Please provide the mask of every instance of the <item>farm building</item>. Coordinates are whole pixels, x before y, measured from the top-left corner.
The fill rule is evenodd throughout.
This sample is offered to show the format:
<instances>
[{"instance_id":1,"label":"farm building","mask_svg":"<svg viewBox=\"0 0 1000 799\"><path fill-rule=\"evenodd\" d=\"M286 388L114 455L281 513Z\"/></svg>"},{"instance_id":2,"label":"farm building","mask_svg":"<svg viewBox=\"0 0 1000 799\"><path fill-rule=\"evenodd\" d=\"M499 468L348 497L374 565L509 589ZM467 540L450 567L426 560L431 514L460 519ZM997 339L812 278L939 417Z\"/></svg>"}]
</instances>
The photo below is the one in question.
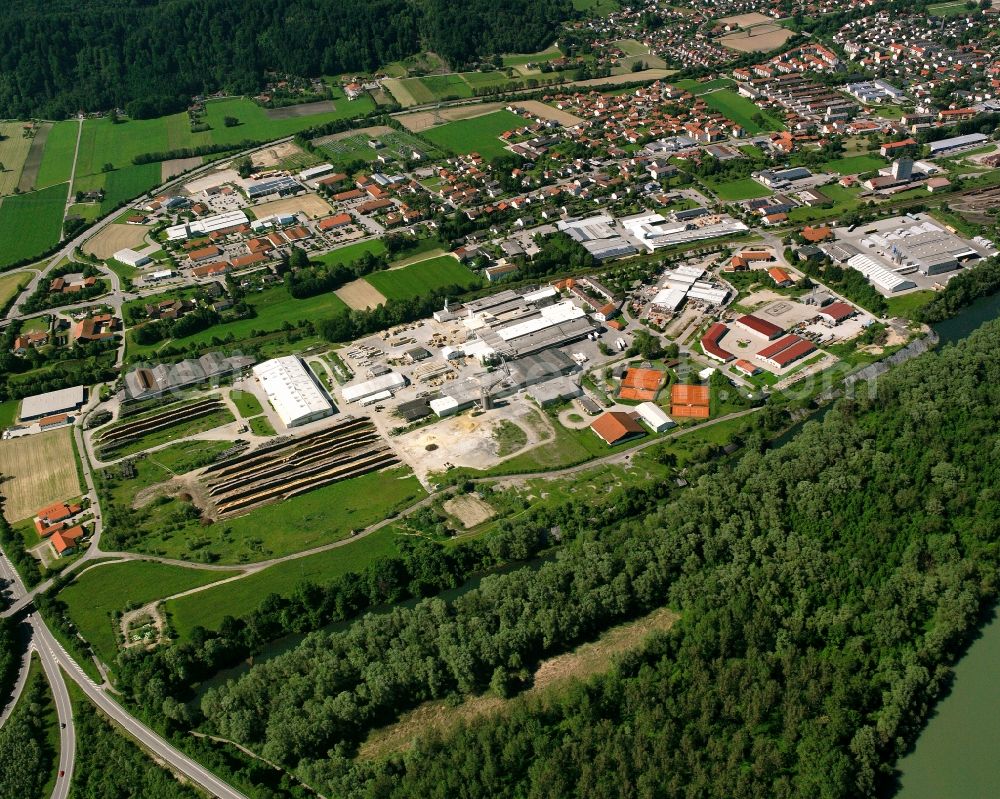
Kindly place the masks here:
<instances>
[{"instance_id":1,"label":"farm building","mask_svg":"<svg viewBox=\"0 0 1000 799\"><path fill-rule=\"evenodd\" d=\"M329 398L300 358L293 355L269 360L255 366L252 371L267 395L268 399L285 426L289 428L309 423L333 414L334 408Z\"/></svg>"},{"instance_id":2,"label":"farm building","mask_svg":"<svg viewBox=\"0 0 1000 799\"><path fill-rule=\"evenodd\" d=\"M753 315L748 314L737 319L736 324L742 328L756 334L764 337L769 340L773 340L782 334L783 329L773 323Z\"/></svg>"},{"instance_id":3,"label":"farm building","mask_svg":"<svg viewBox=\"0 0 1000 799\"><path fill-rule=\"evenodd\" d=\"M701 340L702 349L707 356L725 363L733 359L734 355L720 346L719 341L728 331L726 325L717 322L710 326Z\"/></svg>"},{"instance_id":4,"label":"farm building","mask_svg":"<svg viewBox=\"0 0 1000 799\"><path fill-rule=\"evenodd\" d=\"M65 555L72 554L76 549L78 542L84 537L85 532L82 526L77 525L67 530L55 532L49 540L50 545L56 557L61 557Z\"/></svg>"},{"instance_id":5,"label":"farm building","mask_svg":"<svg viewBox=\"0 0 1000 799\"><path fill-rule=\"evenodd\" d=\"M21 407L20 420L29 421L62 413L69 413L77 410L84 404L86 397L86 390L84 386L75 386L24 398Z\"/></svg>"},{"instance_id":6,"label":"farm building","mask_svg":"<svg viewBox=\"0 0 1000 799\"><path fill-rule=\"evenodd\" d=\"M125 248L114 253L113 256L114 260L131 267L137 268L145 265L151 263L151 259L146 255L129 248Z\"/></svg>"},{"instance_id":7,"label":"farm building","mask_svg":"<svg viewBox=\"0 0 1000 799\"><path fill-rule=\"evenodd\" d=\"M659 433L675 425L672 419L658 406L650 402L644 402L636 407L636 412L642 420L650 427L653 432Z\"/></svg>"},{"instance_id":8,"label":"farm building","mask_svg":"<svg viewBox=\"0 0 1000 799\"><path fill-rule=\"evenodd\" d=\"M614 445L634 436L642 435L646 432L631 414L623 412L609 411L597 418L590 426L591 430L609 446Z\"/></svg>"}]
</instances>

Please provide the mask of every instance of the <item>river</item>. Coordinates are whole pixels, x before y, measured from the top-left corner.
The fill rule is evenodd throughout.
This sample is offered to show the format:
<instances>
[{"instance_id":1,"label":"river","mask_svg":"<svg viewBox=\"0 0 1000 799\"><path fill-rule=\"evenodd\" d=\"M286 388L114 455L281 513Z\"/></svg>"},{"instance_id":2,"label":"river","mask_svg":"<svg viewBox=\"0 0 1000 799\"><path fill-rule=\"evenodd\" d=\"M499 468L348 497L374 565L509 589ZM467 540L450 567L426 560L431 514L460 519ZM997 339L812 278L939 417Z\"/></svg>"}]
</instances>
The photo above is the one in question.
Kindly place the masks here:
<instances>
[{"instance_id":1,"label":"river","mask_svg":"<svg viewBox=\"0 0 1000 799\"><path fill-rule=\"evenodd\" d=\"M940 703L916 743L914 750L896 765L901 779L893 799L994 799L1000 796L1000 682L997 678L997 667L1000 663L1000 619L994 610L979 636L955 667L952 690ZM956 317L933 326L943 345L956 342L967 336L983 323L1000 316L1000 293L976 302Z\"/></svg>"}]
</instances>

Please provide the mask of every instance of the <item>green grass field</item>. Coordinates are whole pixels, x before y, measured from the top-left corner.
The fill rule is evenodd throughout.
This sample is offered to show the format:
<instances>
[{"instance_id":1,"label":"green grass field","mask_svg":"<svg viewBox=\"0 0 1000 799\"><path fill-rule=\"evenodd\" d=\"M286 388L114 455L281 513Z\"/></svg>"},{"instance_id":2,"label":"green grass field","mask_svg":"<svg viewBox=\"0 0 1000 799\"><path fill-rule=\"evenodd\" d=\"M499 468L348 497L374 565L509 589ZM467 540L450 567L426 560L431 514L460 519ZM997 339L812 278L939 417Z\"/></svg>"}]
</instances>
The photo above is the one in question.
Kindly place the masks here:
<instances>
[{"instance_id":1,"label":"green grass field","mask_svg":"<svg viewBox=\"0 0 1000 799\"><path fill-rule=\"evenodd\" d=\"M532 63L544 63L561 57L562 53L555 45L540 52L531 54L510 54L502 56L502 62L504 67L514 67Z\"/></svg>"},{"instance_id":2,"label":"green grass field","mask_svg":"<svg viewBox=\"0 0 1000 799\"><path fill-rule=\"evenodd\" d=\"M4 308L7 304L19 291L21 286L29 281L31 276L25 272L20 271L3 274L0 274L0 309Z\"/></svg>"},{"instance_id":3,"label":"green grass field","mask_svg":"<svg viewBox=\"0 0 1000 799\"><path fill-rule=\"evenodd\" d=\"M436 145L458 154L477 152L485 158L490 159L505 152L503 142L497 138L501 133L523 126L523 119L507 111L499 111L471 119L453 122L424 131L423 136Z\"/></svg>"},{"instance_id":4,"label":"green grass field","mask_svg":"<svg viewBox=\"0 0 1000 799\"><path fill-rule=\"evenodd\" d=\"M899 296L887 298L888 312L889 317L897 316L911 319L915 311L921 308L933 299L935 292L931 290L921 290Z\"/></svg>"},{"instance_id":5,"label":"green grass field","mask_svg":"<svg viewBox=\"0 0 1000 799\"><path fill-rule=\"evenodd\" d=\"M111 212L117 205L128 201L161 184L161 167L159 163L152 163L135 166L130 166L108 173L105 185L105 198L101 205L101 214L104 215Z\"/></svg>"},{"instance_id":6,"label":"green grass field","mask_svg":"<svg viewBox=\"0 0 1000 799\"><path fill-rule=\"evenodd\" d=\"M8 400L0 403L0 430L13 424L16 418L17 411L20 400Z\"/></svg>"},{"instance_id":7,"label":"green grass field","mask_svg":"<svg viewBox=\"0 0 1000 799\"><path fill-rule=\"evenodd\" d=\"M250 563L300 552L347 538L353 530L362 529L423 498L427 494L407 467L397 467L383 472L366 474L319 488L305 494L255 509L244 515L202 525L199 516L184 499L162 495L134 510L130 518L131 531L137 536L129 548L134 551L184 560L229 564ZM103 491L114 506L123 509L130 507L139 492L168 480L174 472L181 474L210 461L217 453L216 442L187 442L186 447L177 445L150 455L136 463L136 477L128 480L117 477L114 466L102 471ZM257 429L261 435L273 435L273 431L258 422Z\"/></svg>"},{"instance_id":8,"label":"green grass field","mask_svg":"<svg viewBox=\"0 0 1000 799\"><path fill-rule=\"evenodd\" d=\"M56 244L61 239L63 217L68 187L62 183L42 190L5 197L0 205L0 268L24 259L35 257Z\"/></svg>"},{"instance_id":9,"label":"green grass field","mask_svg":"<svg viewBox=\"0 0 1000 799\"><path fill-rule=\"evenodd\" d=\"M437 99L458 97L459 98L467 98L472 96L472 90L470 84L459 74L425 76L419 79L431 94Z\"/></svg>"},{"instance_id":10,"label":"green grass field","mask_svg":"<svg viewBox=\"0 0 1000 799\"><path fill-rule=\"evenodd\" d=\"M842 213L857 208L858 204L857 197L861 190L857 188L848 188L835 184L829 184L818 189L834 203L829 208L800 206L789 212L789 220L795 222L812 222L820 220L835 219Z\"/></svg>"},{"instance_id":11,"label":"green grass field","mask_svg":"<svg viewBox=\"0 0 1000 799\"><path fill-rule=\"evenodd\" d=\"M684 79L674 82L677 87L691 92L696 94L704 92L709 92L717 89L728 88L732 87L736 85L734 80L727 78L719 78L700 82L694 79Z\"/></svg>"},{"instance_id":12,"label":"green grass field","mask_svg":"<svg viewBox=\"0 0 1000 799\"><path fill-rule=\"evenodd\" d=\"M594 16L604 16L612 13L620 9L620 6L616 0L573 0L572 4L575 10L589 13Z\"/></svg>"},{"instance_id":13,"label":"green grass field","mask_svg":"<svg viewBox=\"0 0 1000 799\"><path fill-rule=\"evenodd\" d=\"M256 309L257 317L220 324L181 340L185 344L209 345L214 338L225 339L230 336L236 341L242 341L253 337L253 331L266 332L280 331L286 321L297 327L300 321L313 321L339 313L348 307L333 292L299 300L291 297L284 286L277 286L260 292L250 292L245 301ZM129 336L129 354L147 356L163 346L162 342L150 345L139 345Z\"/></svg>"},{"instance_id":14,"label":"green grass field","mask_svg":"<svg viewBox=\"0 0 1000 799\"><path fill-rule=\"evenodd\" d=\"M249 418L261 414L263 411L261 404L256 395L245 391L233 390L230 393L230 397L236 407L244 418Z\"/></svg>"},{"instance_id":15,"label":"green grass field","mask_svg":"<svg viewBox=\"0 0 1000 799\"><path fill-rule=\"evenodd\" d=\"M886 160L876 155L860 155L841 158L822 164L823 171L836 173L841 175L856 174L879 169L887 165Z\"/></svg>"},{"instance_id":16,"label":"green grass field","mask_svg":"<svg viewBox=\"0 0 1000 799\"><path fill-rule=\"evenodd\" d=\"M385 253L385 247L380 239L373 239L354 244L331 251L321 256L310 258L314 261L329 265L337 264L345 265L357 260L366 253L370 253L374 255L380 255Z\"/></svg>"},{"instance_id":17,"label":"green grass field","mask_svg":"<svg viewBox=\"0 0 1000 799\"><path fill-rule=\"evenodd\" d=\"M111 616L113 612L124 610L128 604L138 605L223 579L236 573L232 571L200 570L148 562L135 561L126 563L103 565L92 569L83 574L58 595L68 606L70 616L79 630L106 663L113 664L117 653L117 641Z\"/></svg>"},{"instance_id":18,"label":"green grass field","mask_svg":"<svg viewBox=\"0 0 1000 799\"><path fill-rule=\"evenodd\" d=\"M481 280L449 254L435 257L397 269L383 271L370 274L365 279L388 299L404 299L424 295L436 289L452 285L459 285L463 287L473 287L481 284Z\"/></svg>"},{"instance_id":19,"label":"green grass field","mask_svg":"<svg viewBox=\"0 0 1000 799\"><path fill-rule=\"evenodd\" d=\"M975 9L971 10L967 8L964 0L960 0L957 2L946 2L928 6L927 10L931 16L940 17L961 17L970 15Z\"/></svg>"},{"instance_id":20,"label":"green grass field","mask_svg":"<svg viewBox=\"0 0 1000 799\"><path fill-rule=\"evenodd\" d=\"M36 188L44 188L69 181L72 169L79 123L75 121L62 121L54 123L46 141L38 174L35 185Z\"/></svg>"},{"instance_id":21,"label":"green grass field","mask_svg":"<svg viewBox=\"0 0 1000 799\"><path fill-rule=\"evenodd\" d=\"M740 125L751 135L755 135L765 131L784 130L784 126L779 119L772 114L762 110L750 100L729 89L721 89L703 95L706 104ZM753 118L758 113L764 118L764 125L757 124Z\"/></svg>"},{"instance_id":22,"label":"green grass field","mask_svg":"<svg viewBox=\"0 0 1000 799\"><path fill-rule=\"evenodd\" d=\"M718 182L709 178L705 181L712 190L724 201L736 201L768 196L771 192L765 187L752 178L747 177L742 179Z\"/></svg>"},{"instance_id":23,"label":"green grass field","mask_svg":"<svg viewBox=\"0 0 1000 799\"><path fill-rule=\"evenodd\" d=\"M307 580L322 583L345 573L360 570L380 557L389 557L397 554L396 535L390 528L384 528L364 538L341 547L273 566L263 571L239 580L209 589L198 594L168 602L165 607L182 641L194 627L201 626L210 629L217 629L226 615L240 616L257 607L265 597L272 593L288 596L292 594L299 583Z\"/></svg>"}]
</instances>

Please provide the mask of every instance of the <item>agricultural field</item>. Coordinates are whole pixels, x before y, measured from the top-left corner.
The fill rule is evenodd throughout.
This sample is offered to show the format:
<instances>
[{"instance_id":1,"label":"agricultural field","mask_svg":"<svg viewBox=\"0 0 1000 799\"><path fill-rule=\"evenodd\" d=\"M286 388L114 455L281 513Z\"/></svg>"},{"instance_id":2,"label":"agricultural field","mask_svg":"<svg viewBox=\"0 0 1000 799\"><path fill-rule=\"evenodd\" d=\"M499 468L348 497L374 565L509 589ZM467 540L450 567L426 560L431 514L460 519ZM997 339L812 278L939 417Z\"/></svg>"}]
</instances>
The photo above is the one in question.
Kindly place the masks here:
<instances>
[{"instance_id":1,"label":"agricultural field","mask_svg":"<svg viewBox=\"0 0 1000 799\"><path fill-rule=\"evenodd\" d=\"M404 267L373 273L364 279L388 299L406 299L424 295L437 289L452 285L467 287L478 286L481 280L451 255L443 255L420 261Z\"/></svg>"},{"instance_id":2,"label":"agricultural field","mask_svg":"<svg viewBox=\"0 0 1000 799\"><path fill-rule=\"evenodd\" d=\"M53 124L47 136L37 176L34 184L35 188L44 188L69 181L72 170L79 124L77 121L61 121Z\"/></svg>"},{"instance_id":3,"label":"agricultural field","mask_svg":"<svg viewBox=\"0 0 1000 799\"><path fill-rule=\"evenodd\" d=\"M531 54L510 54L502 56L502 63L505 68L522 66L531 63L544 63L562 57L562 52L554 45L545 50Z\"/></svg>"},{"instance_id":4,"label":"agricultural field","mask_svg":"<svg viewBox=\"0 0 1000 799\"><path fill-rule=\"evenodd\" d=\"M23 123L9 122L1 122L0 127L0 164L3 168L0 172L0 196L11 194L18 185L32 143L32 139L25 136L23 132L24 128Z\"/></svg>"},{"instance_id":5,"label":"agricultural field","mask_svg":"<svg viewBox=\"0 0 1000 799\"><path fill-rule=\"evenodd\" d=\"M886 160L876 155L858 155L845 157L826 162L821 167L823 171L830 172L842 175L856 174L879 169L888 165Z\"/></svg>"},{"instance_id":6,"label":"agricultural field","mask_svg":"<svg viewBox=\"0 0 1000 799\"><path fill-rule=\"evenodd\" d=\"M62 226L68 187L64 183L38 191L5 197L0 205L0 268L20 261L38 256L58 243L62 235Z\"/></svg>"},{"instance_id":7,"label":"agricultural field","mask_svg":"<svg viewBox=\"0 0 1000 799\"><path fill-rule=\"evenodd\" d=\"M504 132L520 127L524 124L522 119L516 115L506 111L499 111L466 120L453 122L425 131L422 135L431 142L445 150L459 154L478 153L488 160L505 153L504 144L498 137Z\"/></svg>"},{"instance_id":8,"label":"agricultural field","mask_svg":"<svg viewBox=\"0 0 1000 799\"><path fill-rule=\"evenodd\" d=\"M576 11L586 12L593 16L605 16L619 10L621 6L616 0L573 0L572 5Z\"/></svg>"},{"instance_id":9,"label":"agricultural field","mask_svg":"<svg viewBox=\"0 0 1000 799\"><path fill-rule=\"evenodd\" d=\"M293 299L284 286L277 286L263 291L249 294L245 301L257 310L256 317L217 325L181 340L185 344L209 345L214 338L226 339L231 336L233 341L241 341L255 337L254 331L263 333L279 331L286 321L297 327L301 321L315 321L320 318L334 315L346 309L346 305L333 293L323 294L305 299ZM129 336L129 356L150 356L164 344L139 345Z\"/></svg>"},{"instance_id":10,"label":"agricultural field","mask_svg":"<svg viewBox=\"0 0 1000 799\"><path fill-rule=\"evenodd\" d=\"M927 7L927 11L931 16L940 17L956 17L967 16L973 12L967 6L965 0L954 0L952 1L931 5Z\"/></svg>"},{"instance_id":11,"label":"agricultural field","mask_svg":"<svg viewBox=\"0 0 1000 799\"><path fill-rule=\"evenodd\" d=\"M166 602L165 607L181 641L188 636L194 627L201 626L207 629L217 629L226 615L239 616L257 607L265 597L273 593L289 597L301 582L310 581L319 583L333 579L345 573L359 571L379 558L397 556L396 534L387 526L361 539L327 551L277 564L248 577L202 591L198 594Z\"/></svg>"},{"instance_id":12,"label":"agricultural field","mask_svg":"<svg viewBox=\"0 0 1000 799\"><path fill-rule=\"evenodd\" d=\"M443 75L436 75L413 79L420 82L434 100L441 99L467 98L472 96L472 84L468 82L460 74L452 73Z\"/></svg>"},{"instance_id":13,"label":"agricultural field","mask_svg":"<svg viewBox=\"0 0 1000 799\"><path fill-rule=\"evenodd\" d=\"M369 136L362 134L355 134L350 136L328 141L319 145L319 149L328 155L330 163L336 166L345 165L357 160L369 162L374 161L378 154L369 144Z\"/></svg>"},{"instance_id":14,"label":"agricultural field","mask_svg":"<svg viewBox=\"0 0 1000 799\"><path fill-rule=\"evenodd\" d=\"M723 181L717 181L711 178L705 179L706 184L724 201L736 201L768 196L771 192L765 187L752 178L747 177L742 179Z\"/></svg>"},{"instance_id":15,"label":"agricultural field","mask_svg":"<svg viewBox=\"0 0 1000 799\"><path fill-rule=\"evenodd\" d=\"M762 110L750 100L729 89L722 89L702 95L708 106L718 111L731 120L743 126L749 135L755 135L765 131L785 130L784 126L778 118L767 112ZM759 114L764 119L764 125L754 121L754 117Z\"/></svg>"},{"instance_id":16,"label":"agricultural field","mask_svg":"<svg viewBox=\"0 0 1000 799\"><path fill-rule=\"evenodd\" d=\"M693 79L682 79L674 83L677 87L691 92L697 94L713 91L719 89L732 87L736 85L734 80L727 78L719 78L706 81L700 81Z\"/></svg>"},{"instance_id":17,"label":"agricultural field","mask_svg":"<svg viewBox=\"0 0 1000 799\"><path fill-rule=\"evenodd\" d=\"M20 287L28 282L32 276L27 273L22 271L0 274L0 309L2 309L20 292Z\"/></svg>"},{"instance_id":18,"label":"agricultural field","mask_svg":"<svg viewBox=\"0 0 1000 799\"><path fill-rule=\"evenodd\" d=\"M79 496L81 489L76 466L76 459L69 427L54 431L0 441L0 474L4 475L3 492L5 497L4 516L12 523L31 517L38 509L55 502Z\"/></svg>"},{"instance_id":19,"label":"agricultural field","mask_svg":"<svg viewBox=\"0 0 1000 799\"><path fill-rule=\"evenodd\" d=\"M131 605L139 605L233 576L237 571L202 570L149 562L136 561L101 565L86 571L60 593L58 597L68 605L70 617L104 662L113 664L119 651L112 614Z\"/></svg>"},{"instance_id":20,"label":"agricultural field","mask_svg":"<svg viewBox=\"0 0 1000 799\"><path fill-rule=\"evenodd\" d=\"M791 31L772 20L760 24L756 24L741 30L723 36L718 39L718 43L727 48L741 53L756 52L767 52L779 48L795 34Z\"/></svg>"},{"instance_id":21,"label":"agricultural field","mask_svg":"<svg viewBox=\"0 0 1000 799\"><path fill-rule=\"evenodd\" d=\"M114 253L126 248L141 249L147 232L151 226L121 224L110 224L105 227L97 234L85 242L82 249L86 253L94 256L101 260L110 259Z\"/></svg>"}]
</instances>

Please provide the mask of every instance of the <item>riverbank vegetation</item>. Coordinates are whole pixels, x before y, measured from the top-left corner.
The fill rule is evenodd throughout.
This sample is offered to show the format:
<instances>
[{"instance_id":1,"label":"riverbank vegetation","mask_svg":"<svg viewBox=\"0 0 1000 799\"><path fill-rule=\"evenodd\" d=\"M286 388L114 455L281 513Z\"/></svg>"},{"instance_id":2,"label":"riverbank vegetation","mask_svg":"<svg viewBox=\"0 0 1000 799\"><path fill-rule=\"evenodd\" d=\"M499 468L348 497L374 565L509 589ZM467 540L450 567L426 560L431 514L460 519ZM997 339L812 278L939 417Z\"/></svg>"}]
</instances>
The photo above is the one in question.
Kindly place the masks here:
<instances>
[{"instance_id":1,"label":"riverbank vegetation","mask_svg":"<svg viewBox=\"0 0 1000 799\"><path fill-rule=\"evenodd\" d=\"M1000 258L994 257L971 269L960 272L950 279L943 290L935 295L932 300L917 311L919 321L932 324L954 317L964 308L981 298L1000 292Z\"/></svg>"},{"instance_id":2,"label":"riverbank vegetation","mask_svg":"<svg viewBox=\"0 0 1000 799\"><path fill-rule=\"evenodd\" d=\"M769 452L754 446L736 465L722 465L634 521L595 520L550 563L490 578L449 605L434 599L358 622L347 631L310 636L299 647L206 694L202 705L207 725L287 765L328 795L408 797L435 795L618 796L623 785L656 788L662 796L874 797L947 683L949 663L974 631L980 611L997 594L997 516L1000 511L997 425L1000 413L1000 323L993 323L960 344L904 364L880 380L872 394L839 401L820 423L809 423L788 444ZM627 619L666 605L681 613L681 622L605 675L546 704L525 702L508 715L471 724L445 736L428 735L407 754L364 764L351 758L366 731L428 697L518 693L537 660Z\"/></svg>"}]
</instances>

